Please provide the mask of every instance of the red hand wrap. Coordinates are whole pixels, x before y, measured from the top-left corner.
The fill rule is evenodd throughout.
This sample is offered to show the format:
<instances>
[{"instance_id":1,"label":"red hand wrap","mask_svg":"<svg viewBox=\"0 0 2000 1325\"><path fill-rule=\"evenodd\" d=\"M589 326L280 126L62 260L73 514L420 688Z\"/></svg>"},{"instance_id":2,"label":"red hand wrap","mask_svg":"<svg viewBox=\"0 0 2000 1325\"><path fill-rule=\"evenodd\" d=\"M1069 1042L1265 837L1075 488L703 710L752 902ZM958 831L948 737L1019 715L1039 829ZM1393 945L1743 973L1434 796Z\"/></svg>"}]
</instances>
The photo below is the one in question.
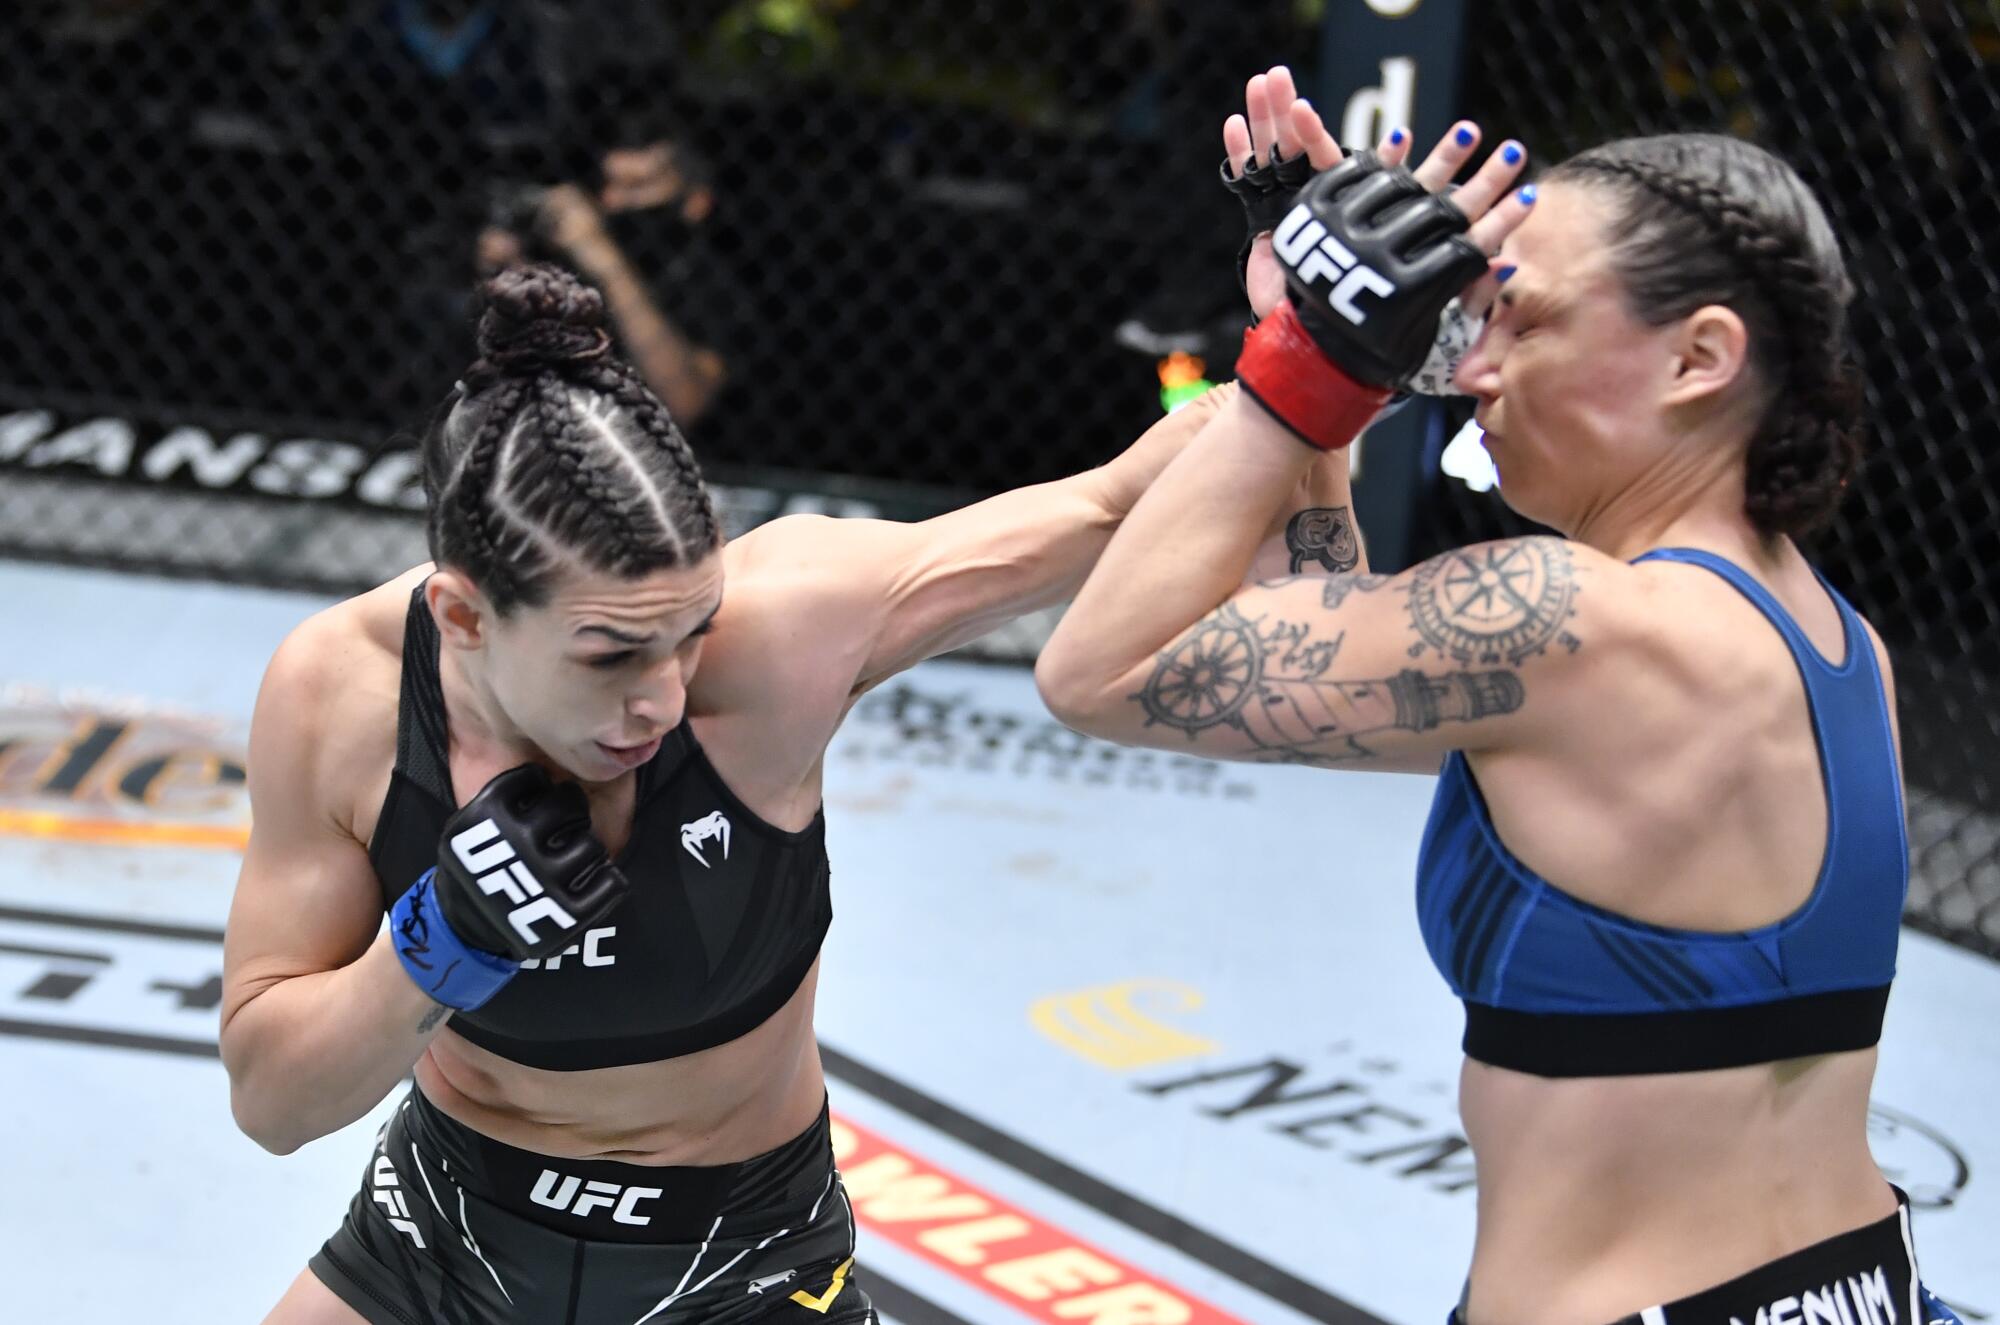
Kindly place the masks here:
<instances>
[{"instance_id":1,"label":"red hand wrap","mask_svg":"<svg viewBox=\"0 0 2000 1325\"><path fill-rule=\"evenodd\" d=\"M1289 300L1281 301L1273 313L1246 333L1244 348L1235 368L1241 389L1309 445L1329 451L1345 447L1354 440L1392 396L1392 390L1359 385L1331 361L1306 330Z\"/></svg>"}]
</instances>

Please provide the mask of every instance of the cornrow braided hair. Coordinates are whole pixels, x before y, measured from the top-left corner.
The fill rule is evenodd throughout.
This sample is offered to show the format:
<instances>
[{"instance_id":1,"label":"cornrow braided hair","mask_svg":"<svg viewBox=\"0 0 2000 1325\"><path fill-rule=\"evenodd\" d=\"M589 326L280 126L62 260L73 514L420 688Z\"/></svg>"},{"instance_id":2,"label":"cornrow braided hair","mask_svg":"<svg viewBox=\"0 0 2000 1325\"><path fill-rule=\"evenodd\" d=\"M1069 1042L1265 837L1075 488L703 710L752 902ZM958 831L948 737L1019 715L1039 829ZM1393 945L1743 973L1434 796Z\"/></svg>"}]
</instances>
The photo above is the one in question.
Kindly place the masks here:
<instances>
[{"instance_id":1,"label":"cornrow braided hair","mask_svg":"<svg viewBox=\"0 0 2000 1325\"><path fill-rule=\"evenodd\" d=\"M485 568L483 581L496 598L512 599L519 596L519 571L501 551L508 531L502 514L488 501L499 449L495 439L527 393L528 383L514 381L502 383L477 434L465 449L455 486L446 499L457 509L446 508L444 527L463 529L465 551L451 560ZM460 518L455 522L449 519L453 512Z\"/></svg>"},{"instance_id":2,"label":"cornrow braided hair","mask_svg":"<svg viewBox=\"0 0 2000 1325\"><path fill-rule=\"evenodd\" d=\"M1719 135L1686 134L1622 140L1586 151L1557 167L1550 177L1609 187L1620 203L1612 260L1638 317L1657 326L1714 303L1734 307L1750 332L1752 354L1774 394L1746 455L1746 514L1765 535L1806 536L1830 521L1860 460L1858 422L1861 393L1846 342L1846 306L1853 292L1825 213L1802 181L1778 158L1752 144Z\"/></svg>"},{"instance_id":3,"label":"cornrow braided hair","mask_svg":"<svg viewBox=\"0 0 2000 1325\"><path fill-rule=\"evenodd\" d=\"M720 530L692 448L669 414L629 364L616 360L592 365L580 374L580 380L628 411L632 422L679 478L670 491L674 496L701 495L702 500L676 514L676 527L689 534L693 546L709 547L720 539Z\"/></svg>"},{"instance_id":4,"label":"cornrow braided hair","mask_svg":"<svg viewBox=\"0 0 2000 1325\"><path fill-rule=\"evenodd\" d=\"M554 577L567 566L630 577L697 562L720 544L720 527L692 450L659 400L612 351L602 296L555 266L533 265L509 269L488 282L479 330L480 357L434 419L423 443L432 558L467 572L502 612L546 602Z\"/></svg>"}]
</instances>

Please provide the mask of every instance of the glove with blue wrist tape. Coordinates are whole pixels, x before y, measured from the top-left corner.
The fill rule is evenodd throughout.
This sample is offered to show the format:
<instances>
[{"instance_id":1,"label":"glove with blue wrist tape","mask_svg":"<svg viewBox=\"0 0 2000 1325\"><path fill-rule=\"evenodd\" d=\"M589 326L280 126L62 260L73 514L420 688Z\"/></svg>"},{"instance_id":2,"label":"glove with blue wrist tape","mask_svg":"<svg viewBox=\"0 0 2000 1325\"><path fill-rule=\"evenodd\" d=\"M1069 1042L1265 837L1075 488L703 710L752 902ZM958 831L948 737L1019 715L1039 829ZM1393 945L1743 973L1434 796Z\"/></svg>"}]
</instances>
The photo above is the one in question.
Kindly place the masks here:
<instances>
[{"instance_id":1,"label":"glove with blue wrist tape","mask_svg":"<svg viewBox=\"0 0 2000 1325\"><path fill-rule=\"evenodd\" d=\"M575 783L556 784L538 765L523 765L497 775L445 824L438 866L422 875L391 909L391 928L397 955L412 979L438 1002L464 1011L479 1007L503 987L524 960L552 955L579 941L588 927L614 909L629 885L591 829L587 799Z\"/></svg>"}]
</instances>

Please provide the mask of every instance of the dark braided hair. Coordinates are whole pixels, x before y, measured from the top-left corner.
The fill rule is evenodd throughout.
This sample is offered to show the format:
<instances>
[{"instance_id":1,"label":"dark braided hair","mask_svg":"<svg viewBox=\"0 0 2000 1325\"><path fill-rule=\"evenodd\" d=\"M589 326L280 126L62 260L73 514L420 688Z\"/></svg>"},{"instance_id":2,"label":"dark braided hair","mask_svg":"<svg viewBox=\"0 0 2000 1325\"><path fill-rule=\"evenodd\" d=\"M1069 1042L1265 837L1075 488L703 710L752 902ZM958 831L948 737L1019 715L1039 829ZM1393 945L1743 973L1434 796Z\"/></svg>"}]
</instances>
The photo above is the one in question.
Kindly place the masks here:
<instances>
[{"instance_id":1,"label":"dark braided hair","mask_svg":"<svg viewBox=\"0 0 2000 1325\"><path fill-rule=\"evenodd\" d=\"M1847 348L1846 308L1854 293L1830 225L1817 199L1789 166L1765 150L1744 141L1719 135L1677 134L1615 141L1574 156L1551 172L1549 179L1603 190L1614 202L1612 263L1636 316L1650 325L1664 325L1709 304L1731 307L1747 325L1751 361L1773 395L1746 455L1746 512L1764 535L1807 535L1830 520L1859 461L1859 385Z\"/></svg>"},{"instance_id":2,"label":"dark braided hair","mask_svg":"<svg viewBox=\"0 0 2000 1325\"><path fill-rule=\"evenodd\" d=\"M693 452L661 402L612 351L602 295L553 265L529 265L510 268L487 281L478 333L479 357L437 415L423 442L429 548L434 561L466 572L501 612L546 603L553 581L568 566L630 578L698 562L720 544L720 528Z\"/></svg>"}]
</instances>

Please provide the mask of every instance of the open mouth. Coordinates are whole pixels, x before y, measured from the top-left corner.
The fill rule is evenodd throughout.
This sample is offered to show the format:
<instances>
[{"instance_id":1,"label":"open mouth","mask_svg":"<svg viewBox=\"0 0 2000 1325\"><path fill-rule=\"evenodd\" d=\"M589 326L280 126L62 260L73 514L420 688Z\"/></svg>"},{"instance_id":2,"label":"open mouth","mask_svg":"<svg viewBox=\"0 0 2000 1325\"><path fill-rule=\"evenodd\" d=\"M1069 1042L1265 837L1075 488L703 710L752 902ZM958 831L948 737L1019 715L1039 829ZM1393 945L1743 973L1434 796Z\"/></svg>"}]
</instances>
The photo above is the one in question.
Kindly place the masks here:
<instances>
[{"instance_id":1,"label":"open mouth","mask_svg":"<svg viewBox=\"0 0 2000 1325\"><path fill-rule=\"evenodd\" d=\"M627 767L635 767L648 761L658 752L664 738L664 734L642 744L629 746L616 746L601 742L596 742L599 749L610 759Z\"/></svg>"}]
</instances>

